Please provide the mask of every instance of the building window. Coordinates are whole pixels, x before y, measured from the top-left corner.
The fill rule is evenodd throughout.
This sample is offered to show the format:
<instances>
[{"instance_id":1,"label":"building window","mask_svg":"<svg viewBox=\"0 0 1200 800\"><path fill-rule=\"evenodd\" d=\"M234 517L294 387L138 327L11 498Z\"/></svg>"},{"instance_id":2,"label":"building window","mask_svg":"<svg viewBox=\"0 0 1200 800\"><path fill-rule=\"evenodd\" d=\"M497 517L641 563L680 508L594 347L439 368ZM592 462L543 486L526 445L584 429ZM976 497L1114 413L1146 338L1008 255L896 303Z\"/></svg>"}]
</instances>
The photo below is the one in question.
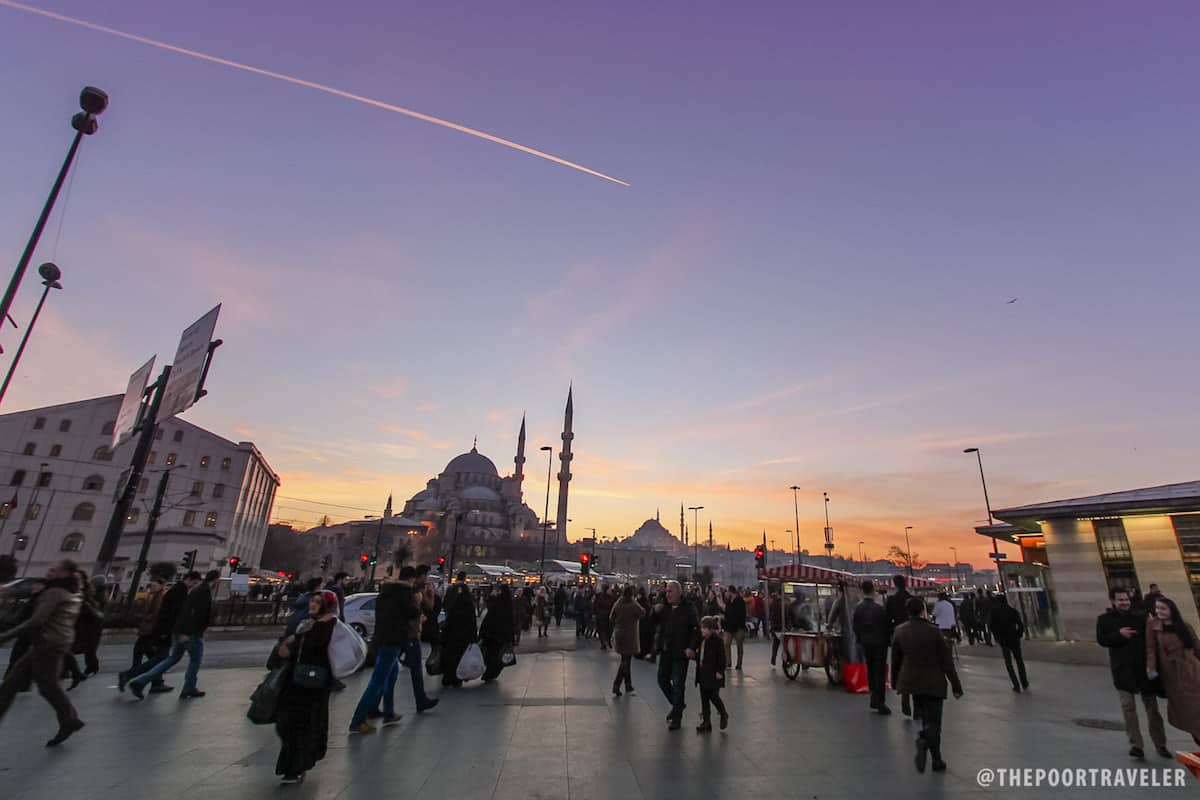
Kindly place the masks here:
<instances>
[{"instance_id":1,"label":"building window","mask_svg":"<svg viewBox=\"0 0 1200 800\"><path fill-rule=\"evenodd\" d=\"M190 496L197 497L202 496L204 486L204 482L200 481L195 481L192 486Z\"/></svg>"},{"instance_id":2,"label":"building window","mask_svg":"<svg viewBox=\"0 0 1200 800\"><path fill-rule=\"evenodd\" d=\"M140 516L140 509L132 506L126 516L126 523L132 525L138 523Z\"/></svg>"},{"instance_id":3,"label":"building window","mask_svg":"<svg viewBox=\"0 0 1200 800\"><path fill-rule=\"evenodd\" d=\"M177 459L177 453L168 453L167 457L165 462L166 466L171 466L175 464Z\"/></svg>"},{"instance_id":4,"label":"building window","mask_svg":"<svg viewBox=\"0 0 1200 800\"><path fill-rule=\"evenodd\" d=\"M221 470L229 470L231 467L231 457L224 457L221 462Z\"/></svg>"},{"instance_id":5,"label":"building window","mask_svg":"<svg viewBox=\"0 0 1200 800\"><path fill-rule=\"evenodd\" d=\"M75 508L71 517L72 521L91 521L95 513L95 508L94 504L85 502L78 504Z\"/></svg>"},{"instance_id":6,"label":"building window","mask_svg":"<svg viewBox=\"0 0 1200 800\"><path fill-rule=\"evenodd\" d=\"M83 486L83 491L103 491L104 481L102 476L98 475L92 475L85 479Z\"/></svg>"},{"instance_id":7,"label":"building window","mask_svg":"<svg viewBox=\"0 0 1200 800\"><path fill-rule=\"evenodd\" d=\"M0 519L4 519L8 517L12 509L11 501L4 501L0 506Z\"/></svg>"},{"instance_id":8,"label":"building window","mask_svg":"<svg viewBox=\"0 0 1200 800\"><path fill-rule=\"evenodd\" d=\"M70 431L71 425L71 419L65 419L60 422L59 428L59 432L66 433Z\"/></svg>"},{"instance_id":9,"label":"building window","mask_svg":"<svg viewBox=\"0 0 1200 800\"><path fill-rule=\"evenodd\" d=\"M183 521L183 526L188 527L194 527L196 512L192 510L189 510L184 512Z\"/></svg>"},{"instance_id":10,"label":"building window","mask_svg":"<svg viewBox=\"0 0 1200 800\"><path fill-rule=\"evenodd\" d=\"M113 461L113 453L107 446L100 446L93 452L93 459L100 461Z\"/></svg>"},{"instance_id":11,"label":"building window","mask_svg":"<svg viewBox=\"0 0 1200 800\"><path fill-rule=\"evenodd\" d=\"M60 550L63 552L68 552L77 553L81 551L84 543L84 536L79 533L71 533L63 539Z\"/></svg>"},{"instance_id":12,"label":"building window","mask_svg":"<svg viewBox=\"0 0 1200 800\"><path fill-rule=\"evenodd\" d=\"M28 456L35 455L36 447L36 443L31 442L24 445L23 455Z\"/></svg>"},{"instance_id":13,"label":"building window","mask_svg":"<svg viewBox=\"0 0 1200 800\"><path fill-rule=\"evenodd\" d=\"M26 511L26 520L35 520L39 518L41 508L40 504L31 504Z\"/></svg>"},{"instance_id":14,"label":"building window","mask_svg":"<svg viewBox=\"0 0 1200 800\"><path fill-rule=\"evenodd\" d=\"M223 497L225 485L218 483L214 484L212 496L214 499Z\"/></svg>"},{"instance_id":15,"label":"building window","mask_svg":"<svg viewBox=\"0 0 1200 800\"><path fill-rule=\"evenodd\" d=\"M164 431L162 427L158 427L156 430L154 439L157 441L162 439Z\"/></svg>"},{"instance_id":16,"label":"building window","mask_svg":"<svg viewBox=\"0 0 1200 800\"><path fill-rule=\"evenodd\" d=\"M19 486L23 485L26 475L26 470L15 470L10 481L10 486Z\"/></svg>"},{"instance_id":17,"label":"building window","mask_svg":"<svg viewBox=\"0 0 1200 800\"><path fill-rule=\"evenodd\" d=\"M217 512L208 512L206 516L205 523L205 527L215 527L217 523Z\"/></svg>"},{"instance_id":18,"label":"building window","mask_svg":"<svg viewBox=\"0 0 1200 800\"><path fill-rule=\"evenodd\" d=\"M148 457L147 463L152 465L156 463L157 455L156 451L152 450Z\"/></svg>"},{"instance_id":19,"label":"building window","mask_svg":"<svg viewBox=\"0 0 1200 800\"><path fill-rule=\"evenodd\" d=\"M101 431L100 435L105 436L112 436L115 430L115 421L109 421L104 424Z\"/></svg>"},{"instance_id":20,"label":"building window","mask_svg":"<svg viewBox=\"0 0 1200 800\"><path fill-rule=\"evenodd\" d=\"M173 441L177 443L182 442L184 434L182 430L176 430L173 435Z\"/></svg>"},{"instance_id":21,"label":"building window","mask_svg":"<svg viewBox=\"0 0 1200 800\"><path fill-rule=\"evenodd\" d=\"M45 427L47 421L45 417L36 417L33 427L33 430L43 430Z\"/></svg>"},{"instance_id":22,"label":"building window","mask_svg":"<svg viewBox=\"0 0 1200 800\"><path fill-rule=\"evenodd\" d=\"M1129 542L1121 519L1102 519L1092 521L1109 590L1122 587L1136 593L1140 591Z\"/></svg>"},{"instance_id":23,"label":"building window","mask_svg":"<svg viewBox=\"0 0 1200 800\"><path fill-rule=\"evenodd\" d=\"M210 456L202 456L200 460L199 465L201 469L207 469L209 465L210 460Z\"/></svg>"},{"instance_id":24,"label":"building window","mask_svg":"<svg viewBox=\"0 0 1200 800\"><path fill-rule=\"evenodd\" d=\"M139 492L145 494L148 490L149 482L149 478L142 478L139 484Z\"/></svg>"},{"instance_id":25,"label":"building window","mask_svg":"<svg viewBox=\"0 0 1200 800\"><path fill-rule=\"evenodd\" d=\"M1184 567L1198 611L1200 611L1200 514L1172 516L1172 521L1179 546Z\"/></svg>"},{"instance_id":26,"label":"building window","mask_svg":"<svg viewBox=\"0 0 1200 800\"><path fill-rule=\"evenodd\" d=\"M50 486L52 478L52 472L41 472L38 477L37 486L44 488Z\"/></svg>"},{"instance_id":27,"label":"building window","mask_svg":"<svg viewBox=\"0 0 1200 800\"><path fill-rule=\"evenodd\" d=\"M50 457L60 457L62 450L62 446L58 444L51 446Z\"/></svg>"}]
</instances>

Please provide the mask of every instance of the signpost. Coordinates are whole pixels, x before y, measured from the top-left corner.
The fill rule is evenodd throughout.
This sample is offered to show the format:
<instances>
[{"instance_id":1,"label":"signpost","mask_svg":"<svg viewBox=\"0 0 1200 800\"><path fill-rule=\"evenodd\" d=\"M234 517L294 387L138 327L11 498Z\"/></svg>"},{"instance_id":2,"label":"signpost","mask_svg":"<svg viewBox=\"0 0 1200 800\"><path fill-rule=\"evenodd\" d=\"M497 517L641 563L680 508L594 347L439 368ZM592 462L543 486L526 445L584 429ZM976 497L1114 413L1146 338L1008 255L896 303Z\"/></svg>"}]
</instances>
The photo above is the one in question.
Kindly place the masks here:
<instances>
[{"instance_id":1,"label":"signpost","mask_svg":"<svg viewBox=\"0 0 1200 800\"><path fill-rule=\"evenodd\" d=\"M202 386L207 371L213 336L221 306L219 304L182 332L172 368L171 376L167 383L159 413L165 419L189 409L204 393Z\"/></svg>"},{"instance_id":2,"label":"signpost","mask_svg":"<svg viewBox=\"0 0 1200 800\"><path fill-rule=\"evenodd\" d=\"M988 558L993 560L1000 561L1007 559L1007 554L1000 552L994 552L988 554Z\"/></svg>"},{"instance_id":3,"label":"signpost","mask_svg":"<svg viewBox=\"0 0 1200 800\"><path fill-rule=\"evenodd\" d=\"M124 397L121 404L113 431L112 448L116 448L133 433L137 421L138 413L147 383L153 370L156 356L152 356L147 362L131 374Z\"/></svg>"}]
</instances>

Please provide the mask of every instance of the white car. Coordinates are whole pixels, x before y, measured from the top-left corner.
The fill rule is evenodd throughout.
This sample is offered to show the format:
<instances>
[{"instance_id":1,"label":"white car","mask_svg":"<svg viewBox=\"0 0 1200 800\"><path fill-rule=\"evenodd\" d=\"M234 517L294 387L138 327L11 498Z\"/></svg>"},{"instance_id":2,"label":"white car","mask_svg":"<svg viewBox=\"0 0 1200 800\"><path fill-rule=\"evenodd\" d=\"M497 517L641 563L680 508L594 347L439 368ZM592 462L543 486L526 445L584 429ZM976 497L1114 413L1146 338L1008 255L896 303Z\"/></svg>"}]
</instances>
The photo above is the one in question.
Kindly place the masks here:
<instances>
[{"instance_id":1,"label":"white car","mask_svg":"<svg viewBox=\"0 0 1200 800\"><path fill-rule=\"evenodd\" d=\"M375 610L378 593L357 593L344 598L344 613L345 621L366 640L370 641L373 635L375 624Z\"/></svg>"}]
</instances>

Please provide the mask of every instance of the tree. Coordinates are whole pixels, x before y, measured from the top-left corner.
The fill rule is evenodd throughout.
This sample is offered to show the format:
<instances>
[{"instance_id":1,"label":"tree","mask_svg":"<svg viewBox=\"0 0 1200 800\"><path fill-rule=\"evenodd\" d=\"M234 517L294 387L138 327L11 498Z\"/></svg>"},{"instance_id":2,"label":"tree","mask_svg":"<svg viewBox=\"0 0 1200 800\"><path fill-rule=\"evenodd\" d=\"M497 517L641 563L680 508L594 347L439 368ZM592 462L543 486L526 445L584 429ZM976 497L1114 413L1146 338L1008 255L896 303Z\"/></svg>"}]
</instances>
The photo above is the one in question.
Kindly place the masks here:
<instances>
[{"instance_id":1,"label":"tree","mask_svg":"<svg viewBox=\"0 0 1200 800\"><path fill-rule=\"evenodd\" d=\"M888 548L886 559L898 567L903 567L910 568L914 571L922 569L926 566L928 562L921 560L917 552L908 553L901 547L894 545Z\"/></svg>"}]
</instances>

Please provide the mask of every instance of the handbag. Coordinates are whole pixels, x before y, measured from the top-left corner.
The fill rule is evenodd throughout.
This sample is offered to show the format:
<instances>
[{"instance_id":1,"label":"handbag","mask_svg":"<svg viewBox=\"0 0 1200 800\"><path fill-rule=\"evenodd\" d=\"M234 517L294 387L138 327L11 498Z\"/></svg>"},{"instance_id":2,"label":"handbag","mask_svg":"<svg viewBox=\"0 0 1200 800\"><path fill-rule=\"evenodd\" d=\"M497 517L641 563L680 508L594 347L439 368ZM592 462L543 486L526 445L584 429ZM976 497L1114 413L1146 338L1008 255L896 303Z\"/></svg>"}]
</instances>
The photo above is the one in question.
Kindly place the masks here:
<instances>
[{"instance_id":1,"label":"handbag","mask_svg":"<svg viewBox=\"0 0 1200 800\"><path fill-rule=\"evenodd\" d=\"M506 645L501 649L500 660L503 667L511 666L515 664L517 659L514 651L512 645Z\"/></svg>"},{"instance_id":2,"label":"handbag","mask_svg":"<svg viewBox=\"0 0 1200 800\"><path fill-rule=\"evenodd\" d=\"M322 689L330 686L330 671L325 666L297 663L293 669L291 679L292 685L298 688L313 689Z\"/></svg>"},{"instance_id":3,"label":"handbag","mask_svg":"<svg viewBox=\"0 0 1200 800\"><path fill-rule=\"evenodd\" d=\"M290 669L286 665L272 670L253 692L250 698L251 704L247 712L247 718L255 725L271 724L276 721L279 700Z\"/></svg>"},{"instance_id":4,"label":"handbag","mask_svg":"<svg viewBox=\"0 0 1200 800\"><path fill-rule=\"evenodd\" d=\"M442 653L442 647L440 643L433 643L430 654L426 660L425 667L426 671L429 676L435 676L440 675L444 672Z\"/></svg>"}]
</instances>

